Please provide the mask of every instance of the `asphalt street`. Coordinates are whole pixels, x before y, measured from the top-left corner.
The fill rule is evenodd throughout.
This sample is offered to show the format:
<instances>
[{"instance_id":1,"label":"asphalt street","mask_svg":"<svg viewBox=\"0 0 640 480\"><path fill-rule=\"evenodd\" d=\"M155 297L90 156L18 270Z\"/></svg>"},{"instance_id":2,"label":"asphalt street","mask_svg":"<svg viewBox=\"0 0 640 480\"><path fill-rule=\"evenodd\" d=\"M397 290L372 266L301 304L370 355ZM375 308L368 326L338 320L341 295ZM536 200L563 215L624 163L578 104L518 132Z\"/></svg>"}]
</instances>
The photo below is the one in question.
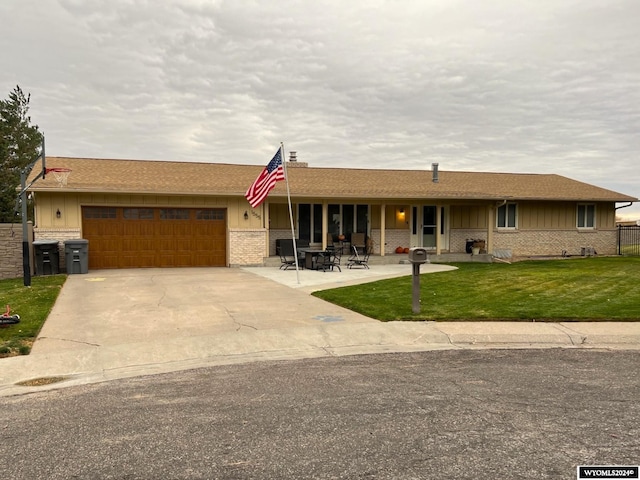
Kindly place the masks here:
<instances>
[{"instance_id":1,"label":"asphalt street","mask_svg":"<svg viewBox=\"0 0 640 480\"><path fill-rule=\"evenodd\" d=\"M227 365L118 380L0 398L0 462L3 479L25 479L413 479L575 479L577 465L637 465L640 461L640 351L566 349L456 350L361 355Z\"/></svg>"}]
</instances>

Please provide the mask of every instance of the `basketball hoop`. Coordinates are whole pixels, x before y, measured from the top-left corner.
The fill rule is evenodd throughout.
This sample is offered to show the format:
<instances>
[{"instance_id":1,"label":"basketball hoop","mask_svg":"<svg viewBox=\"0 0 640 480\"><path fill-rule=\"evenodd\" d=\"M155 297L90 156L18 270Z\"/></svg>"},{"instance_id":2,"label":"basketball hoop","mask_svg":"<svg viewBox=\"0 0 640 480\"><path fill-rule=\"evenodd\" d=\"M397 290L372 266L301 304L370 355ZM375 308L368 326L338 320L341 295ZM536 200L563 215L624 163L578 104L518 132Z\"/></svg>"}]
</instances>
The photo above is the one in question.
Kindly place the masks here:
<instances>
[{"instance_id":1,"label":"basketball hoop","mask_svg":"<svg viewBox=\"0 0 640 480\"><path fill-rule=\"evenodd\" d=\"M68 168L61 168L55 167L57 168L47 168L45 173L53 173L54 176L57 182L59 187L66 186L68 178L72 170Z\"/></svg>"}]
</instances>

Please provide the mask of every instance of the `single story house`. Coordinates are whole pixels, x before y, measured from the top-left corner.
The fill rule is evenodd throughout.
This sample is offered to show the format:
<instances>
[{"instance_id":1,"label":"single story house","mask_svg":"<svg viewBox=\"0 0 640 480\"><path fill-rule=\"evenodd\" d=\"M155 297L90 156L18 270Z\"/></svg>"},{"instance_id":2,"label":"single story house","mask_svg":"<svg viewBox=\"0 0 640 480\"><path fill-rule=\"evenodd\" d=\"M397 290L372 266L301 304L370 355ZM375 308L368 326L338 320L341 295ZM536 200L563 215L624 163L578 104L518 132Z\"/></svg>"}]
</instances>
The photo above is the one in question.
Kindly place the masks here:
<instances>
[{"instance_id":1,"label":"single story house","mask_svg":"<svg viewBox=\"0 0 640 480\"><path fill-rule=\"evenodd\" d=\"M373 242L374 256L394 256L398 247L422 246L435 255L467 254L470 239L482 240L486 252L509 251L514 257L576 255L590 247L599 254L616 254L616 204L637 202L636 198L554 174L528 174L439 171L435 163L431 170L314 168L295 160L295 152L285 161L296 237L323 248L329 240L344 234L347 242L353 232L365 233ZM291 220L288 207L287 182L278 182L264 203L253 210L243 195L265 166L210 163L47 157L47 167L72 169L65 185L50 174L34 183L30 189L35 201L34 239L64 240L82 238L89 240L89 269L115 268L264 265L267 258L276 255L277 239L291 238Z\"/></svg>"}]
</instances>

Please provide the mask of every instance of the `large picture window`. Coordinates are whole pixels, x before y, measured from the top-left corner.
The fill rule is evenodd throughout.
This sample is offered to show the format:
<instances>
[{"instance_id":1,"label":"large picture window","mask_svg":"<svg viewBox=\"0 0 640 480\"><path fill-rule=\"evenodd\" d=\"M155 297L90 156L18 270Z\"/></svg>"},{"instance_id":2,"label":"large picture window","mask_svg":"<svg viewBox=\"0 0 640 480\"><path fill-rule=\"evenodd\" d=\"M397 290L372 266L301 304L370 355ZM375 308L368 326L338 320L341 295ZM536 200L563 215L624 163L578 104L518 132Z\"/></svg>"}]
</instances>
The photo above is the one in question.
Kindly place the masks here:
<instances>
[{"instance_id":1,"label":"large picture window","mask_svg":"<svg viewBox=\"0 0 640 480\"><path fill-rule=\"evenodd\" d=\"M592 229L595 228L595 204L579 204L577 208L577 227L580 228Z\"/></svg>"},{"instance_id":2,"label":"large picture window","mask_svg":"<svg viewBox=\"0 0 640 480\"><path fill-rule=\"evenodd\" d=\"M498 207L497 216L497 228L506 228L515 229L517 226L517 205L514 203L507 203Z\"/></svg>"},{"instance_id":3,"label":"large picture window","mask_svg":"<svg viewBox=\"0 0 640 480\"><path fill-rule=\"evenodd\" d=\"M328 233L332 235L334 241L337 241L339 234L345 235L347 241L350 241L351 234L355 232L368 234L368 228L369 206L362 204L329 204L327 207L328 221ZM298 212L299 238L304 239L308 239L314 243L322 243L322 204L298 204Z\"/></svg>"}]
</instances>

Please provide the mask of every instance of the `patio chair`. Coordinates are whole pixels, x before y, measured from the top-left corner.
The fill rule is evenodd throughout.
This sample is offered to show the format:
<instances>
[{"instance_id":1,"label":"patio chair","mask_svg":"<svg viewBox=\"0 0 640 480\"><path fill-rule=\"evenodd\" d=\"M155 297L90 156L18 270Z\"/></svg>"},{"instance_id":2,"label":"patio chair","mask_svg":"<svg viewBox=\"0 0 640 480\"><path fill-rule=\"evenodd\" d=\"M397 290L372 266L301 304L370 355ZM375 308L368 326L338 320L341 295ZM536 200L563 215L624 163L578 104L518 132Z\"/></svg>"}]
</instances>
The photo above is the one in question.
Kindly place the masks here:
<instances>
[{"instance_id":1,"label":"patio chair","mask_svg":"<svg viewBox=\"0 0 640 480\"><path fill-rule=\"evenodd\" d=\"M331 250L335 249L335 245L333 240L333 236L331 233L327 233L327 250Z\"/></svg>"},{"instance_id":2,"label":"patio chair","mask_svg":"<svg viewBox=\"0 0 640 480\"><path fill-rule=\"evenodd\" d=\"M360 249L360 251L364 252L366 244L365 239L365 234L363 233L357 233L355 232L351 234L351 244L352 248L355 247Z\"/></svg>"},{"instance_id":3,"label":"patio chair","mask_svg":"<svg viewBox=\"0 0 640 480\"><path fill-rule=\"evenodd\" d=\"M318 256L316 265L318 270L325 272L329 270L333 271L336 267L340 272L341 270L340 264L341 260L341 252L338 250L327 250Z\"/></svg>"},{"instance_id":4,"label":"patio chair","mask_svg":"<svg viewBox=\"0 0 640 480\"><path fill-rule=\"evenodd\" d=\"M293 249L293 242L289 240L290 241L281 241L279 246L278 253L280 257L281 261L280 269L286 270L289 268L295 268L296 262L295 255Z\"/></svg>"},{"instance_id":5,"label":"patio chair","mask_svg":"<svg viewBox=\"0 0 640 480\"><path fill-rule=\"evenodd\" d=\"M352 247L353 251L352 255L348 258L347 267L350 269L356 267L360 267L364 268L369 269L368 263L369 259L372 249L371 247L366 247L361 255L358 253L358 249L354 244Z\"/></svg>"},{"instance_id":6,"label":"patio chair","mask_svg":"<svg viewBox=\"0 0 640 480\"><path fill-rule=\"evenodd\" d=\"M332 271L335 267L336 268L341 272L341 265L342 249L338 248L333 252L332 261Z\"/></svg>"}]
</instances>

